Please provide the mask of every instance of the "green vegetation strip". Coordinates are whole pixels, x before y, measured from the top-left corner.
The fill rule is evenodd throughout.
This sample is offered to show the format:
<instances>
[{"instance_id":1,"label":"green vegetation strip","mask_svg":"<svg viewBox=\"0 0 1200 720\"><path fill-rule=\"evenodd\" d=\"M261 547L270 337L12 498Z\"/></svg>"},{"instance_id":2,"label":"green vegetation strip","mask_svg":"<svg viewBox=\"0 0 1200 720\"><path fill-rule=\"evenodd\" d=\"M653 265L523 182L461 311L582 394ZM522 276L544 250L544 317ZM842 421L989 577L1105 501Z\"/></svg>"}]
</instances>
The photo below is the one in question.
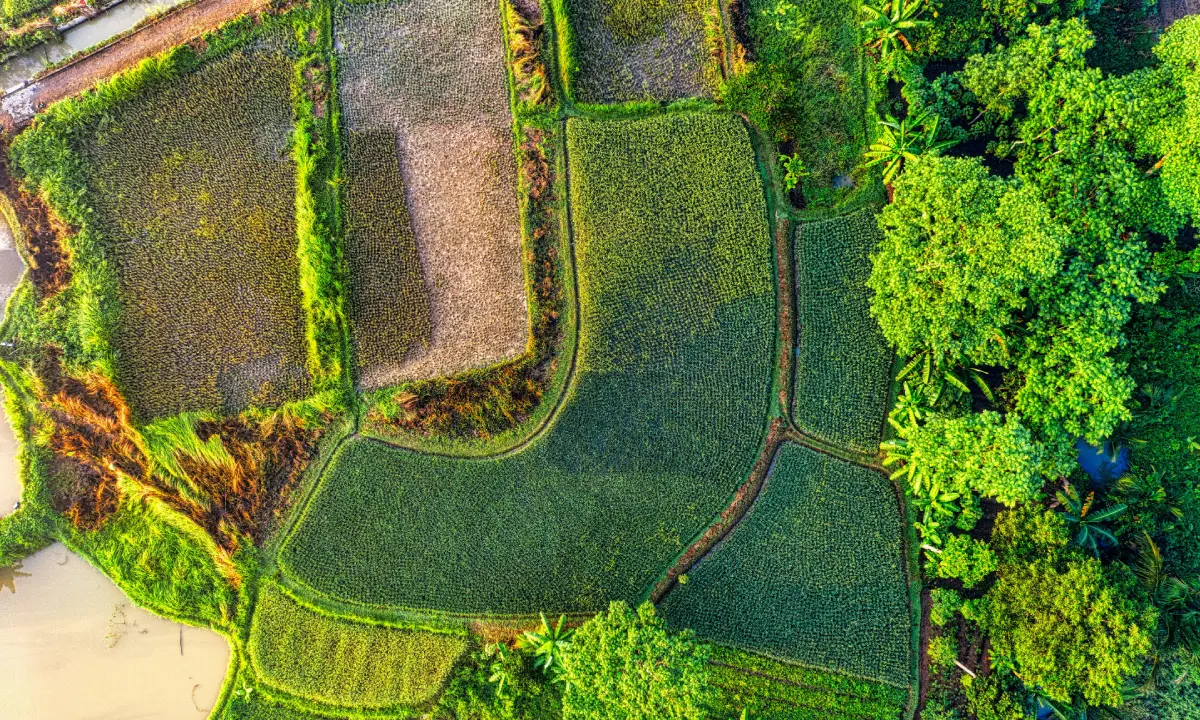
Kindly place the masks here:
<instances>
[{"instance_id":1,"label":"green vegetation strip","mask_svg":"<svg viewBox=\"0 0 1200 720\"><path fill-rule=\"evenodd\" d=\"M882 237L871 210L862 210L848 216L803 225L797 230L798 356L793 414L796 422L806 433L854 451L873 454L878 452L890 384L890 371L893 355L870 312L870 292L865 285L871 271L870 256Z\"/></svg>"},{"instance_id":2,"label":"green vegetation strip","mask_svg":"<svg viewBox=\"0 0 1200 720\"><path fill-rule=\"evenodd\" d=\"M433 699L443 686L455 661L466 651L467 639L462 636L364 623L325 614L302 605L270 581L260 591L248 646L249 654L257 672L268 684L303 698L345 707L364 708L384 708L395 705L420 705Z\"/></svg>"},{"instance_id":3,"label":"green vegetation strip","mask_svg":"<svg viewBox=\"0 0 1200 720\"><path fill-rule=\"evenodd\" d=\"M750 513L719 547L692 570L687 583L678 585L659 606L673 626L695 629L699 637L785 659L906 687L909 681L910 617L903 563L901 515L892 489L885 476L799 446L785 445L779 452L767 484Z\"/></svg>"},{"instance_id":4,"label":"green vegetation strip","mask_svg":"<svg viewBox=\"0 0 1200 720\"><path fill-rule=\"evenodd\" d=\"M771 379L775 300L765 201L746 129L734 115L675 114L647 120L592 122L572 119L567 126L582 316L577 378L563 409L548 431L515 456L477 460L434 457L400 450L369 440L348 441L336 454L310 506L281 550L280 564L290 576L321 593L348 602L473 614L595 611L612 599L639 600L662 570L724 508L755 462L765 429Z\"/></svg>"}]
</instances>

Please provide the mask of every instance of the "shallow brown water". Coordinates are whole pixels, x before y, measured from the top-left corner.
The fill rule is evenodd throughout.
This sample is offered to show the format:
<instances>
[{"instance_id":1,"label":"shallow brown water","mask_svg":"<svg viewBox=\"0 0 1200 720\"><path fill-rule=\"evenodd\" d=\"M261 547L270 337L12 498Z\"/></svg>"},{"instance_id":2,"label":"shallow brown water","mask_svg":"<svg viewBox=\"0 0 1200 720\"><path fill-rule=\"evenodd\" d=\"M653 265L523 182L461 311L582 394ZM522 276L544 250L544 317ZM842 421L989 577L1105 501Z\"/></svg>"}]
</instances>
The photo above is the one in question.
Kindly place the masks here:
<instances>
[{"instance_id":1,"label":"shallow brown water","mask_svg":"<svg viewBox=\"0 0 1200 720\"><path fill-rule=\"evenodd\" d=\"M225 640L214 632L180 625L157 617L134 606L104 575L58 543L28 558L16 569L0 570L0 718L11 720L196 720L205 718L216 700L229 662L229 649Z\"/></svg>"}]
</instances>

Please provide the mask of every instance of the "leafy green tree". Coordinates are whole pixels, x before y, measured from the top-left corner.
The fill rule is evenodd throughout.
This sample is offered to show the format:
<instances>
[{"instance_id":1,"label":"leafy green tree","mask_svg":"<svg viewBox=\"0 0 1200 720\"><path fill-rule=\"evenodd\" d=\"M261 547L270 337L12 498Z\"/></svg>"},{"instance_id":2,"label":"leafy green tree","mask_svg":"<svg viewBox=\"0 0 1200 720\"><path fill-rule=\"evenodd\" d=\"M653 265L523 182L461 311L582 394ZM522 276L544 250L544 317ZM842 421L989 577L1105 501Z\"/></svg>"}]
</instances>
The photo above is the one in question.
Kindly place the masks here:
<instances>
[{"instance_id":1,"label":"leafy green tree","mask_svg":"<svg viewBox=\"0 0 1200 720\"><path fill-rule=\"evenodd\" d=\"M1089 704L1117 705L1122 702L1121 690L1126 681L1140 670L1151 645L1147 613L1132 601L1119 586L1108 580L1099 561L1093 558L1072 558L1057 564L1045 560L1001 566L995 585L988 592L973 617L991 639L993 666L1016 672L1028 686L1038 686L1051 698L1065 703L1080 695Z\"/></svg>"},{"instance_id":2,"label":"leafy green tree","mask_svg":"<svg viewBox=\"0 0 1200 720\"><path fill-rule=\"evenodd\" d=\"M930 25L930 21L919 19L925 10L926 0L884 0L878 7L865 2L860 8L865 19L861 22L861 28L869 38L867 43L868 47L878 50L883 59L902 49L910 51L914 48L908 35L920 28Z\"/></svg>"},{"instance_id":3,"label":"leafy green tree","mask_svg":"<svg viewBox=\"0 0 1200 720\"><path fill-rule=\"evenodd\" d=\"M704 720L714 692L709 681L708 649L695 641L690 630L675 634L668 631L650 603L643 604L635 612L622 602L613 602L607 611L590 620L577 630L570 646L562 656L562 674L566 684L563 697L563 720Z\"/></svg>"},{"instance_id":4,"label":"leafy green tree","mask_svg":"<svg viewBox=\"0 0 1200 720\"><path fill-rule=\"evenodd\" d=\"M931 592L930 620L933 625L940 627L950 622L961 610L963 603L963 598L955 590L947 588L933 588Z\"/></svg>"},{"instance_id":5,"label":"leafy green tree","mask_svg":"<svg viewBox=\"0 0 1200 720\"><path fill-rule=\"evenodd\" d=\"M929 557L928 566L936 577L961 580L965 588L973 588L997 569L996 555L985 543L965 535L955 534L947 538L942 549L931 553Z\"/></svg>"},{"instance_id":6,"label":"leafy green tree","mask_svg":"<svg viewBox=\"0 0 1200 720\"><path fill-rule=\"evenodd\" d=\"M986 677L969 678L963 679L967 700L967 707L977 720L1026 720L1027 716L1022 705L1017 698L1016 693L1017 689L1011 680L994 673Z\"/></svg>"},{"instance_id":7,"label":"leafy green tree","mask_svg":"<svg viewBox=\"0 0 1200 720\"><path fill-rule=\"evenodd\" d=\"M935 155L957 143L955 139L939 139L940 129L940 119L935 115L923 113L899 120L889 114L884 120L877 121L881 132L864 155L867 160L863 167L883 166L883 181L890 186L906 160L914 160L918 155L925 154Z\"/></svg>"},{"instance_id":8,"label":"leafy green tree","mask_svg":"<svg viewBox=\"0 0 1200 720\"><path fill-rule=\"evenodd\" d=\"M893 473L893 478L906 477L914 496L927 495L934 487L964 496L972 493L993 499L1009 507L1032 500L1037 497L1046 475L1058 467L1060 458L1033 440L1029 432L1013 414L1003 420L998 413L988 411L957 417L934 415L925 423L905 429L901 438L883 444L886 466L902 460L905 465Z\"/></svg>"},{"instance_id":9,"label":"leafy green tree","mask_svg":"<svg viewBox=\"0 0 1200 720\"><path fill-rule=\"evenodd\" d=\"M1146 134L1147 145L1160 159L1150 171L1160 173L1163 193L1173 208L1196 221L1200 221L1200 16L1189 16L1176 21L1163 35L1154 52L1180 93L1171 107L1173 112L1163 113Z\"/></svg>"},{"instance_id":10,"label":"leafy green tree","mask_svg":"<svg viewBox=\"0 0 1200 720\"><path fill-rule=\"evenodd\" d=\"M885 208L879 220L885 237L874 257L868 285L874 293L870 309L888 340L905 357L927 349L951 367L966 364L1008 364L1014 342L1014 328L1028 308L1030 288L1048 282L1058 273L1067 238L1065 229L1053 221L1045 205L1029 190L990 175L978 160L926 156L908 160L906 171L896 180L894 202Z\"/></svg>"}]
</instances>

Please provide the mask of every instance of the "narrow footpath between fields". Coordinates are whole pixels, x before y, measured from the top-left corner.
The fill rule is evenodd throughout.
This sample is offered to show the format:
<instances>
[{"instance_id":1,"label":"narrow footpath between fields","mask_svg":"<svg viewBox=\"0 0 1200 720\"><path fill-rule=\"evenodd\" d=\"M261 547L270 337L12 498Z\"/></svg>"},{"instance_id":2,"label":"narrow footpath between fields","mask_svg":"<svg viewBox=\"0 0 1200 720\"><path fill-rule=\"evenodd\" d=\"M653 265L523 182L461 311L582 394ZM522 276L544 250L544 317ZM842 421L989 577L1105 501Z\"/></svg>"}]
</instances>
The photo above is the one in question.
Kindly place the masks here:
<instances>
[{"instance_id":1,"label":"narrow footpath between fields","mask_svg":"<svg viewBox=\"0 0 1200 720\"><path fill-rule=\"evenodd\" d=\"M271 0L200 0L194 4L165 16L160 20L58 70L3 99L0 103L0 123L8 132L15 132L29 123L37 112L53 102L75 95L141 61L198 37L240 16L266 7Z\"/></svg>"}]
</instances>

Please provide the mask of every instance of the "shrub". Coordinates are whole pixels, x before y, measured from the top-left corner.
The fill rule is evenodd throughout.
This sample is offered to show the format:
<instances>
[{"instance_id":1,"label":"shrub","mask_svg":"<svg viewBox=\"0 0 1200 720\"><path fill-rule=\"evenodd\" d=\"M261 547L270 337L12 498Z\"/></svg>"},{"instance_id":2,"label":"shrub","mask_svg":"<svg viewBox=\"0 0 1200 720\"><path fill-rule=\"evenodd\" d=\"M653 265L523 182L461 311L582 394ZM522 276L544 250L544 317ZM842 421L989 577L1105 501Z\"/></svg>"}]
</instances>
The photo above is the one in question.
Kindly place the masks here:
<instances>
[{"instance_id":1,"label":"shrub","mask_svg":"<svg viewBox=\"0 0 1200 720\"><path fill-rule=\"evenodd\" d=\"M708 649L694 641L691 632L671 634L650 603L645 603L634 612L624 603L613 602L609 609L581 626L575 634L572 645L564 655L562 676L566 684L563 699L563 720L704 720L714 692L709 684Z\"/></svg>"},{"instance_id":2,"label":"shrub","mask_svg":"<svg viewBox=\"0 0 1200 720\"><path fill-rule=\"evenodd\" d=\"M930 639L927 650L930 666L936 669L946 669L952 667L958 658L958 643L955 637L948 635L940 635Z\"/></svg>"}]
</instances>

